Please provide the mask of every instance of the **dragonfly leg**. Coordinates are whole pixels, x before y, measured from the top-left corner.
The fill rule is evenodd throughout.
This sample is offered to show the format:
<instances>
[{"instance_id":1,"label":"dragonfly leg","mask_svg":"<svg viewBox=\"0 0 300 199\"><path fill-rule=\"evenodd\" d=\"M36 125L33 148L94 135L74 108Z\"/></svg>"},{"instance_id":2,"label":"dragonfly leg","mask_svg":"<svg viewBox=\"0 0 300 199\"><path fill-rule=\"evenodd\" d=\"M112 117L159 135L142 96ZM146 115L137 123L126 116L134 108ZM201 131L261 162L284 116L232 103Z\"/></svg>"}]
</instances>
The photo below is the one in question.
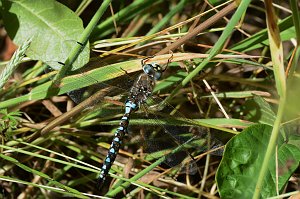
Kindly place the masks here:
<instances>
[{"instance_id":1,"label":"dragonfly leg","mask_svg":"<svg viewBox=\"0 0 300 199\"><path fill-rule=\"evenodd\" d=\"M153 56L149 56L141 60L141 65L144 66L147 61L152 58L156 56L154 54Z\"/></svg>"}]
</instances>

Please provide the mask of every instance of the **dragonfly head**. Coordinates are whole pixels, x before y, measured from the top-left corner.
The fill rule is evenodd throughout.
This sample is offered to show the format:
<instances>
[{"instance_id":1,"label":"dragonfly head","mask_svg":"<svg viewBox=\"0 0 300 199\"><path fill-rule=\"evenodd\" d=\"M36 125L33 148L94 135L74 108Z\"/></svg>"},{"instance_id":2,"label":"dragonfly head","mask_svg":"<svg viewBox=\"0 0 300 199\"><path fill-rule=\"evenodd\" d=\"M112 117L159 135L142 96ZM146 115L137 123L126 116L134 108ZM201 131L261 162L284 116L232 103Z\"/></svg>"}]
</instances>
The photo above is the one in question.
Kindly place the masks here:
<instances>
[{"instance_id":1,"label":"dragonfly head","mask_svg":"<svg viewBox=\"0 0 300 199\"><path fill-rule=\"evenodd\" d=\"M151 76L156 80L160 79L162 75L163 70L164 71L159 64L155 63L150 63L152 64L145 64L143 67L143 71L150 76Z\"/></svg>"}]
</instances>

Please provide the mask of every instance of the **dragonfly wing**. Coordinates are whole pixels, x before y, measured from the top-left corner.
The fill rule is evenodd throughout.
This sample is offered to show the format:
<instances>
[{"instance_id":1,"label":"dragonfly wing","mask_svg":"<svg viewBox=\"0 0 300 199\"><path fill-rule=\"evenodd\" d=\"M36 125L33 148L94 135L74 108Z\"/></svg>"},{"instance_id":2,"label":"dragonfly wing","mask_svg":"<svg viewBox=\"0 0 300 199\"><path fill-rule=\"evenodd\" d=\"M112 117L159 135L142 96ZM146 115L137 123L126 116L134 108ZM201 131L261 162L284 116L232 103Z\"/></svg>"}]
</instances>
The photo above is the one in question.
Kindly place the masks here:
<instances>
[{"instance_id":1,"label":"dragonfly wing","mask_svg":"<svg viewBox=\"0 0 300 199\"><path fill-rule=\"evenodd\" d=\"M162 124L160 119L158 115L153 114L152 112L146 111L146 113L142 110L140 114L138 113L132 116L143 122L135 126L131 125L129 128L131 132L141 132L143 140L142 142L144 150L147 154L145 158L148 161L154 160L166 155L166 159L163 163L169 166L169 167L182 166L181 164L187 158L191 160L191 156L187 150L183 150L176 153L171 153L175 148L189 140L191 136L182 137L182 135L187 134L192 135L188 132L189 128L187 125L183 128L178 128L178 131L175 132L174 126L170 125L166 125ZM190 165L197 167L195 162L190 161ZM190 174L194 173L194 171L189 171ZM144 121L140 119L145 118Z\"/></svg>"},{"instance_id":2,"label":"dragonfly wing","mask_svg":"<svg viewBox=\"0 0 300 199\"><path fill-rule=\"evenodd\" d=\"M207 151L213 148L221 145L221 142L210 137L205 130L207 128L191 126L190 122L183 114L178 111L170 104L165 104L164 106L160 106L162 99L158 98L152 98L146 102L150 104L145 104L143 108L149 121L146 128L149 132L145 134L145 151L153 157L160 157L166 155L166 160L164 163L172 167L179 165L183 168L180 170L185 173L194 174L198 171L196 162L193 159L193 153ZM192 138L194 139L186 145L185 149L176 153L171 153L173 149L191 139ZM154 126L154 131L150 130L149 126ZM221 154L220 151L216 150L216 154ZM160 108L156 110L157 106ZM187 164L183 163L187 162Z\"/></svg>"}]
</instances>

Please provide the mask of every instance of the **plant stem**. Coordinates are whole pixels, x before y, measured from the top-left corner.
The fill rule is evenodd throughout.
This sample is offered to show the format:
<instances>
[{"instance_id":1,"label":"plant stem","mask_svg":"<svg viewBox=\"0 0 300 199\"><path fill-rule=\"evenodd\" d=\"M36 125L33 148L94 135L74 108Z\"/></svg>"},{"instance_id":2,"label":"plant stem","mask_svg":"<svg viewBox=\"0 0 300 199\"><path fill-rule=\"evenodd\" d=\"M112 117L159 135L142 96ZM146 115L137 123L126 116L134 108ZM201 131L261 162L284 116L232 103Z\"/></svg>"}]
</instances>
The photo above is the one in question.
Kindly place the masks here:
<instances>
[{"instance_id":1,"label":"plant stem","mask_svg":"<svg viewBox=\"0 0 300 199\"><path fill-rule=\"evenodd\" d=\"M100 7L95 14L88 25L85 29L78 41L78 45L74 45L76 46L73 48L64 64L65 64L57 74L54 79L54 82L58 82L65 76L66 72L70 71L73 63L74 63L78 56L84 48L88 42L89 37L91 33L104 13L111 2L113 0L104 0Z\"/></svg>"}]
</instances>

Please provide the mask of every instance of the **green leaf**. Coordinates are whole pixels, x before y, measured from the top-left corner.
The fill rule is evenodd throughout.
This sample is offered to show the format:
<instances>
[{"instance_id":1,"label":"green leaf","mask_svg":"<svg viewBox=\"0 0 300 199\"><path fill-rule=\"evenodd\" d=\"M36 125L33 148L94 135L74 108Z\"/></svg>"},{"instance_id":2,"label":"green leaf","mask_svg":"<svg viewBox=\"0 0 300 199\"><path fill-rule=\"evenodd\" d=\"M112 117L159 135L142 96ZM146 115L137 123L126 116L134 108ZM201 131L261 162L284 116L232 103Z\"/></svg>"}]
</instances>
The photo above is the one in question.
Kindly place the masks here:
<instances>
[{"instance_id":1,"label":"green leaf","mask_svg":"<svg viewBox=\"0 0 300 199\"><path fill-rule=\"evenodd\" d=\"M273 126L275 119L275 114L272 108L263 98L259 96L255 96L253 99L249 100L246 102L246 106L248 110L249 114L248 113L248 118L250 121L254 121L271 126Z\"/></svg>"},{"instance_id":2,"label":"green leaf","mask_svg":"<svg viewBox=\"0 0 300 199\"><path fill-rule=\"evenodd\" d=\"M48 63L55 69L60 69L61 66L56 61L64 62L72 48L76 45L76 41L80 36L84 29L80 18L75 13L65 6L53 0L49 0L45 1L41 0L35 0L34 3L30 0L14 0L10 1L6 0L2 0L2 7L1 11L3 18L6 30L15 43L19 45L23 43L27 38L32 38L32 42L26 54L26 55L35 60L41 60ZM89 49L87 44L87 46L79 56L79 57L73 65L73 69L77 69L87 63L89 59Z\"/></svg>"},{"instance_id":3,"label":"green leaf","mask_svg":"<svg viewBox=\"0 0 300 199\"><path fill-rule=\"evenodd\" d=\"M229 141L226 146L223 158L216 174L216 178L221 198L252 198L260 169L263 161L268 144L272 129L272 127L262 124L254 125L246 129ZM278 184L279 190L283 190L284 186L293 172L298 167L300 156L300 150L296 146L288 144L283 140L282 136L279 135L278 144L278 173L279 177ZM263 189L260 197L264 198L276 195L276 178L275 153L269 162L267 175L263 183Z\"/></svg>"},{"instance_id":4,"label":"green leaf","mask_svg":"<svg viewBox=\"0 0 300 199\"><path fill-rule=\"evenodd\" d=\"M276 116L275 118L275 114L271 107L262 97L256 96L254 99L254 100L259 106L261 114L261 118L260 118L259 122L265 124L272 126L274 123Z\"/></svg>"}]
</instances>

